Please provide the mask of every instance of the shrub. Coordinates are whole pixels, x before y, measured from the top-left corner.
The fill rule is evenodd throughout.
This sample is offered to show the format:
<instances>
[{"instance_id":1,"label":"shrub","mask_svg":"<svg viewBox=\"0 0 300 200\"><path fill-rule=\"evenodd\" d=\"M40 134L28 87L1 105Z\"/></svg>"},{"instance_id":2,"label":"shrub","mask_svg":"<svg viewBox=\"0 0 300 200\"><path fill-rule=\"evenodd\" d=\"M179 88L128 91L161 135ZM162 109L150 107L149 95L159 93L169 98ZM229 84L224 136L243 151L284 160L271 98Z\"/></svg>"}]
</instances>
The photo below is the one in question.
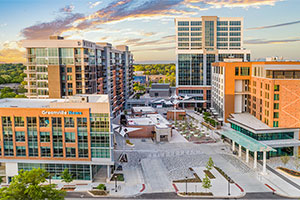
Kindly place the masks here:
<instances>
[{"instance_id":1,"label":"shrub","mask_svg":"<svg viewBox=\"0 0 300 200\"><path fill-rule=\"evenodd\" d=\"M106 187L105 184L99 184L96 188L99 190L106 191Z\"/></svg>"}]
</instances>

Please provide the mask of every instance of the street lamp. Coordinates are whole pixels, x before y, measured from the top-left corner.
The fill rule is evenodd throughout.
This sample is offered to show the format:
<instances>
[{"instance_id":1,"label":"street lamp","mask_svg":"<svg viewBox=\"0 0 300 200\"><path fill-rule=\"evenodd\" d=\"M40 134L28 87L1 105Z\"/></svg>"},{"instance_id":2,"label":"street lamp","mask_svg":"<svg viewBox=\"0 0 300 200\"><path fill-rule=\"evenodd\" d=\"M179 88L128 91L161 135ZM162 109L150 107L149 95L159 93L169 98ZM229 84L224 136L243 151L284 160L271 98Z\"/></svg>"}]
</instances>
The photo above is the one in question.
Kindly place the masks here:
<instances>
[{"instance_id":1,"label":"street lamp","mask_svg":"<svg viewBox=\"0 0 300 200\"><path fill-rule=\"evenodd\" d=\"M118 177L116 173L114 177L115 177L115 192L117 192L117 177Z\"/></svg>"},{"instance_id":2,"label":"street lamp","mask_svg":"<svg viewBox=\"0 0 300 200\"><path fill-rule=\"evenodd\" d=\"M230 197L230 178L228 176L228 194Z\"/></svg>"},{"instance_id":3,"label":"street lamp","mask_svg":"<svg viewBox=\"0 0 300 200\"><path fill-rule=\"evenodd\" d=\"M186 177L186 196L187 194L187 183L188 177L186 175L185 179Z\"/></svg>"}]
</instances>

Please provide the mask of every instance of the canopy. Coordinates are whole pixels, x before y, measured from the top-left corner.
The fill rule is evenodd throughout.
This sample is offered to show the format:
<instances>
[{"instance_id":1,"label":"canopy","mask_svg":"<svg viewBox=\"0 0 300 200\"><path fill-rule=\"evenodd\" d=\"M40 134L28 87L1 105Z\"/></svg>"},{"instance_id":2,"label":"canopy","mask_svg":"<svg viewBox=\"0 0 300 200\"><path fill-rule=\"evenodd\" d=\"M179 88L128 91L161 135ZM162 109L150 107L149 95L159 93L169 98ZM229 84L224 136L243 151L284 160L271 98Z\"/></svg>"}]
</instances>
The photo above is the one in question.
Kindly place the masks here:
<instances>
[{"instance_id":1,"label":"canopy","mask_svg":"<svg viewBox=\"0 0 300 200\"><path fill-rule=\"evenodd\" d=\"M263 143L248 136L244 134L234 130L227 130L223 131L220 131L221 134L247 149L248 149L253 152L257 151L261 152L262 151L276 151L276 150L269 146Z\"/></svg>"}]
</instances>

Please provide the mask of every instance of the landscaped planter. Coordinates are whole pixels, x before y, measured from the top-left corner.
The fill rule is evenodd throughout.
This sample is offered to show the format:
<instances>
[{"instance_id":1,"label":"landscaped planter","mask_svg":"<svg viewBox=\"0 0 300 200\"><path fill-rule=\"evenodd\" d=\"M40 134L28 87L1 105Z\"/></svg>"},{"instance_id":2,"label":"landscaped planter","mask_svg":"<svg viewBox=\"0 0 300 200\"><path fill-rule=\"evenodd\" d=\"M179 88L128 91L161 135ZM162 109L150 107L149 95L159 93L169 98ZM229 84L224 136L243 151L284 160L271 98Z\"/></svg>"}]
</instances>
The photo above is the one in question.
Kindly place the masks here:
<instances>
[{"instance_id":1,"label":"landscaped planter","mask_svg":"<svg viewBox=\"0 0 300 200\"><path fill-rule=\"evenodd\" d=\"M214 167L225 179L231 183L234 183L234 181L230 178L229 177L223 170L218 167L214 166Z\"/></svg>"},{"instance_id":2,"label":"landscaped planter","mask_svg":"<svg viewBox=\"0 0 300 200\"><path fill-rule=\"evenodd\" d=\"M134 147L135 145L128 140L126 140L126 145L131 146L129 147Z\"/></svg>"},{"instance_id":3,"label":"landscaped planter","mask_svg":"<svg viewBox=\"0 0 300 200\"><path fill-rule=\"evenodd\" d=\"M192 192L184 193L186 192L182 192L178 193L179 195L184 196L212 196L214 195L210 192Z\"/></svg>"},{"instance_id":4,"label":"landscaped planter","mask_svg":"<svg viewBox=\"0 0 300 200\"><path fill-rule=\"evenodd\" d=\"M96 189L94 189L87 192L91 194L91 195L95 197L100 196L107 196L109 193L109 191L100 190Z\"/></svg>"},{"instance_id":5,"label":"landscaped planter","mask_svg":"<svg viewBox=\"0 0 300 200\"><path fill-rule=\"evenodd\" d=\"M61 190L66 191L73 191L77 188L76 187L75 185L64 185L61 189Z\"/></svg>"},{"instance_id":6,"label":"landscaped planter","mask_svg":"<svg viewBox=\"0 0 300 200\"><path fill-rule=\"evenodd\" d=\"M117 176L117 181L119 182L123 182L124 180L124 175L121 173L116 173L114 174L113 174L110 180L111 181L115 181L115 176Z\"/></svg>"},{"instance_id":7,"label":"landscaped planter","mask_svg":"<svg viewBox=\"0 0 300 200\"><path fill-rule=\"evenodd\" d=\"M208 170L203 170L205 174L210 178L208 179L215 179L215 176Z\"/></svg>"},{"instance_id":8,"label":"landscaped planter","mask_svg":"<svg viewBox=\"0 0 300 200\"><path fill-rule=\"evenodd\" d=\"M277 169L291 176L296 178L300 178L300 172L298 171L292 170L287 168L281 167L277 167Z\"/></svg>"}]
</instances>

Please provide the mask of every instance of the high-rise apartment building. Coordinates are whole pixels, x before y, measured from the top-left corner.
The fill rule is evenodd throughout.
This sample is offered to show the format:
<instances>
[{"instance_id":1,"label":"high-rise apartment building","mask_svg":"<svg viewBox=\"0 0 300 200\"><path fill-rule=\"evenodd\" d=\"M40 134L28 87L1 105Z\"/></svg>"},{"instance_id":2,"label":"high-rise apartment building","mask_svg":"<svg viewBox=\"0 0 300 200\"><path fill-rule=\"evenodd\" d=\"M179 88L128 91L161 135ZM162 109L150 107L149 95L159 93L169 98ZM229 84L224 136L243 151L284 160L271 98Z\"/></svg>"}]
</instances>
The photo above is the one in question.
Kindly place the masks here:
<instances>
[{"instance_id":1,"label":"high-rise apartment building","mask_svg":"<svg viewBox=\"0 0 300 200\"><path fill-rule=\"evenodd\" d=\"M64 99L0 99L0 162L2 166L1 175L5 177L8 183L17 174L19 170L30 170L33 168L43 168L52 174L52 179L60 179L61 172L67 167L75 180L80 180L91 181L95 178L103 180L110 178L111 168L114 164L113 155L113 144L110 117L110 107L108 95L78 95L74 96L69 96Z\"/></svg>"},{"instance_id":2,"label":"high-rise apartment building","mask_svg":"<svg viewBox=\"0 0 300 200\"><path fill-rule=\"evenodd\" d=\"M181 96L188 96L181 102L187 106L194 106L208 108L210 107L211 91L211 63L215 62L222 61L226 58L241 58L243 61L250 60L250 51L243 48L243 18L230 17L230 18L211 16L203 16L199 18L175 18L176 36L176 54L177 58L176 67L176 80L177 94Z\"/></svg>"},{"instance_id":3,"label":"high-rise apartment building","mask_svg":"<svg viewBox=\"0 0 300 200\"><path fill-rule=\"evenodd\" d=\"M25 72L27 76L24 80L28 82L26 88L29 92L25 95L29 98L60 98L64 96L72 96L78 94L108 94L111 102L113 116L125 107L125 100L129 98L133 92L133 85L132 81L133 77L133 57L128 47L123 45L113 48L111 44L107 43L95 43L84 40L66 40L62 37L56 36L51 36L49 40L25 40L22 45L26 48L27 68Z\"/></svg>"},{"instance_id":4,"label":"high-rise apartment building","mask_svg":"<svg viewBox=\"0 0 300 200\"><path fill-rule=\"evenodd\" d=\"M229 122L232 128L268 145L275 149L277 152L268 152L268 156L299 155L298 146L300 146L299 136L300 118L300 62L286 61L247 62L228 59L223 62L213 63L212 80L212 111L218 118L220 122Z\"/></svg>"}]
</instances>

